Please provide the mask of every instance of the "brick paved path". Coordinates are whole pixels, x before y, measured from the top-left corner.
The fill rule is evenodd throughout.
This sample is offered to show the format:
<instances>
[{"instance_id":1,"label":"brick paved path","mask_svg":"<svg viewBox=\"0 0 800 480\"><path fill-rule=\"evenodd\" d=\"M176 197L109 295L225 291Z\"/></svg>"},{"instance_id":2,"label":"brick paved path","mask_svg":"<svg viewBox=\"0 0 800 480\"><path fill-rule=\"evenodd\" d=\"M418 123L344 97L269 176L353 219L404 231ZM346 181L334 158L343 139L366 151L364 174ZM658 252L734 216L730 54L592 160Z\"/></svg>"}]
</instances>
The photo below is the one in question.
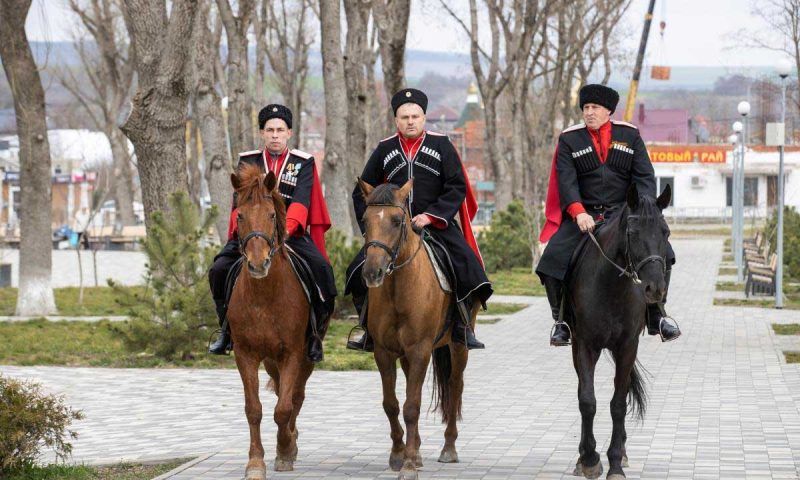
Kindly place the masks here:
<instances>
[{"instance_id":1,"label":"brick paved path","mask_svg":"<svg viewBox=\"0 0 800 480\"><path fill-rule=\"evenodd\" d=\"M784 364L780 350L787 342L772 335L769 323L797 321L797 312L711 306L723 242L716 240L676 240L679 263L674 271L669 311L680 321L684 335L679 341L664 345L654 338L642 339L639 359L653 376L649 386L651 406L643 423L628 422L628 478L797 478L800 461L800 366ZM568 478L576 459L580 426L576 395L577 385L569 350L546 346L551 321L543 298L538 298L528 308L494 325L480 325L479 335L489 349L472 354L466 377L464 416L457 444L462 464L441 465L436 462L443 440L443 427L430 413L421 420L422 449L425 465L420 478L496 479L513 478ZM28 367L0 367L0 373L40 380L49 390L66 393L69 403L84 410L87 418L77 425L81 436L75 444L75 460L90 462L178 457L203 454L203 460L169 476L173 479L241 479L246 459L248 440L240 382L235 370L125 370ZM378 372L316 372L309 382L306 404L299 418L300 454L293 473L269 473L269 478L394 478L396 474L386 469L389 449L388 426L382 410ZM596 377L598 408L595 431L603 463L611 429L608 407L612 392L613 365L605 357L599 362ZM275 402L273 394L263 392L266 460L274 458L275 428L269 413Z\"/></svg>"}]
</instances>

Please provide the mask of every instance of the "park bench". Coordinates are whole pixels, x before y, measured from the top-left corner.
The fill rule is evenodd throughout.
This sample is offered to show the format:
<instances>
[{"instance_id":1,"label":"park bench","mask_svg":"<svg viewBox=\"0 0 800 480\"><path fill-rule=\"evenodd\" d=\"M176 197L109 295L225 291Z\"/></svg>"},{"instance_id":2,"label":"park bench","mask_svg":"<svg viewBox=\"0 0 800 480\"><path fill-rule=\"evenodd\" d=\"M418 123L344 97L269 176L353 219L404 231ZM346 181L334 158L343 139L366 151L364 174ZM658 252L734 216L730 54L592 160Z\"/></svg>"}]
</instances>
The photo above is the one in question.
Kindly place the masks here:
<instances>
[{"instance_id":1,"label":"park bench","mask_svg":"<svg viewBox=\"0 0 800 480\"><path fill-rule=\"evenodd\" d=\"M770 255L768 264L764 264L753 262L748 262L747 275L745 285L745 293L748 298L752 295L765 295L770 296L775 294L775 282L777 266L777 254L774 253Z\"/></svg>"}]
</instances>

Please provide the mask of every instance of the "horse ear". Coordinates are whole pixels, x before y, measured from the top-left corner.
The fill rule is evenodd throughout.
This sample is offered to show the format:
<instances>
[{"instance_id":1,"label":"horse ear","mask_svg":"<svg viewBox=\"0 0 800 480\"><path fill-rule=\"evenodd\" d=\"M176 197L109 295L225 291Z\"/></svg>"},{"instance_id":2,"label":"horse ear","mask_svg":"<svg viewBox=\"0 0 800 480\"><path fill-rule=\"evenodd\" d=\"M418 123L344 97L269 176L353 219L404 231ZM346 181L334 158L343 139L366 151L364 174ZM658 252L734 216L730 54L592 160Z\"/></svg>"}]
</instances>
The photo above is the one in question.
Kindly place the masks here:
<instances>
[{"instance_id":1,"label":"horse ear","mask_svg":"<svg viewBox=\"0 0 800 480\"><path fill-rule=\"evenodd\" d=\"M365 199L371 194L374 189L374 187L365 181L358 177L357 178L357 183L362 193L364 199Z\"/></svg>"},{"instance_id":2,"label":"horse ear","mask_svg":"<svg viewBox=\"0 0 800 480\"><path fill-rule=\"evenodd\" d=\"M231 181L231 185L233 186L234 190L238 190L240 186L240 181L238 175L235 173L231 173L230 177Z\"/></svg>"},{"instance_id":3,"label":"horse ear","mask_svg":"<svg viewBox=\"0 0 800 480\"><path fill-rule=\"evenodd\" d=\"M627 203L630 209L634 210L638 207L639 203L639 195L638 190L635 183L632 183L629 188L627 192Z\"/></svg>"},{"instance_id":4,"label":"horse ear","mask_svg":"<svg viewBox=\"0 0 800 480\"><path fill-rule=\"evenodd\" d=\"M272 171L269 171L265 176L263 181L267 191L272 192L275 188L277 183L277 179L275 175Z\"/></svg>"},{"instance_id":5,"label":"horse ear","mask_svg":"<svg viewBox=\"0 0 800 480\"><path fill-rule=\"evenodd\" d=\"M667 184L661 194L657 199L657 205L661 211L669 206L671 198L671 188L669 184Z\"/></svg>"},{"instance_id":6,"label":"horse ear","mask_svg":"<svg viewBox=\"0 0 800 480\"><path fill-rule=\"evenodd\" d=\"M396 191L395 195L395 199L398 204L403 204L408 197L412 189L413 185L413 179L409 179L400 189Z\"/></svg>"}]
</instances>

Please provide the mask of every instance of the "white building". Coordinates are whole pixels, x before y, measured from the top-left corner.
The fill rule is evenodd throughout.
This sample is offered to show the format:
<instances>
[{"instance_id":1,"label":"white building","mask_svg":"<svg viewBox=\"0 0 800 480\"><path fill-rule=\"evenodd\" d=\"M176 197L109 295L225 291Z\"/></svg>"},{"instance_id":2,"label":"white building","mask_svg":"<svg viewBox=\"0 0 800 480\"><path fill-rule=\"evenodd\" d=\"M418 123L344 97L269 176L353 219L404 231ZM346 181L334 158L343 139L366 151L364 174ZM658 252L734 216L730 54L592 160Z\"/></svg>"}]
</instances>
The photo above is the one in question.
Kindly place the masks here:
<instances>
[{"instance_id":1,"label":"white building","mask_svg":"<svg viewBox=\"0 0 800 480\"><path fill-rule=\"evenodd\" d=\"M733 159L733 150L730 146L682 145L648 145L660 192L667 183L671 184L673 191L673 205L665 211L665 215L678 219L695 218L705 218L723 221L731 217L731 187ZM755 146L747 149L745 155L745 214L747 218L763 218L769 215L777 205L777 180L779 157L776 147ZM800 209L800 147L787 147L784 158L785 190L785 204Z\"/></svg>"}]
</instances>

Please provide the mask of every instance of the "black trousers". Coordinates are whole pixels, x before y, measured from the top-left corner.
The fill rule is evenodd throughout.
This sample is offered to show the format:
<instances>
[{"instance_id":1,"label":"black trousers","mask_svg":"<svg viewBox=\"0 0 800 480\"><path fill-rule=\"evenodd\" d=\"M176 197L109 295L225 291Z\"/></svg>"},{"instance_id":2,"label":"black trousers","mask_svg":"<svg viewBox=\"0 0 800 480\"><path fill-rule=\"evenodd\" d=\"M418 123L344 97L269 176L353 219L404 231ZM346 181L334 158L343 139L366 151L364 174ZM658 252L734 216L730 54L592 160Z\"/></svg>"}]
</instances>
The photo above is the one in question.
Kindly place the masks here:
<instances>
[{"instance_id":1,"label":"black trousers","mask_svg":"<svg viewBox=\"0 0 800 480\"><path fill-rule=\"evenodd\" d=\"M457 225L450 223L446 229L429 228L425 229L438 241L444 245L450 255L456 277L455 289L459 302L471 295L478 301L486 302L493 292L491 284L479 259L466 242L462 233ZM365 260L365 251L363 247L347 269L345 294L352 293L354 299L364 297L368 291L361 274L363 264Z\"/></svg>"},{"instance_id":2,"label":"black trousers","mask_svg":"<svg viewBox=\"0 0 800 480\"><path fill-rule=\"evenodd\" d=\"M582 239L587 238L580 230L575 222L567 217L565 217L558 230L549 241L536 268L536 272L540 277L546 275L563 281L567 275L570 262L576 249L580 244ZM676 260L675 254L671 245L668 241L667 268L675 264Z\"/></svg>"},{"instance_id":3,"label":"black trousers","mask_svg":"<svg viewBox=\"0 0 800 480\"><path fill-rule=\"evenodd\" d=\"M333 270L331 266L318 250L308 234L301 237L292 236L288 238L285 243L308 263L316 282L320 289L325 303L332 305L333 301L337 294ZM232 266L241 256L238 238L228 242L216 256L208 274L212 296L217 306L225 305L225 301L227 276Z\"/></svg>"}]
</instances>

